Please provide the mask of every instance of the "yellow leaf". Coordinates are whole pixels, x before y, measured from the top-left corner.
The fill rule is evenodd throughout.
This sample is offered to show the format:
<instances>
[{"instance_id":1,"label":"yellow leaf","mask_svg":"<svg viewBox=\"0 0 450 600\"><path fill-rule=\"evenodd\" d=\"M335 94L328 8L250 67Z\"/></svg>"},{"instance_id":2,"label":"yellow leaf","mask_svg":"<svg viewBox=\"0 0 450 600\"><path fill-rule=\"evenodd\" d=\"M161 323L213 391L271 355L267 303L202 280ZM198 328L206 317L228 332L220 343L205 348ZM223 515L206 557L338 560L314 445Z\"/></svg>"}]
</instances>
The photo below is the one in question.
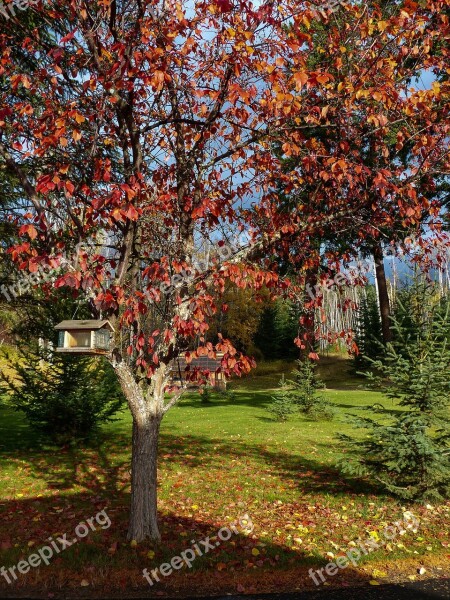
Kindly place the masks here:
<instances>
[{"instance_id":1,"label":"yellow leaf","mask_svg":"<svg viewBox=\"0 0 450 600\"><path fill-rule=\"evenodd\" d=\"M257 548L253 548L252 550L252 554L253 556L257 556L261 553L260 552Z\"/></svg>"},{"instance_id":2,"label":"yellow leaf","mask_svg":"<svg viewBox=\"0 0 450 600\"><path fill-rule=\"evenodd\" d=\"M377 581L375 580L371 580L369 581L370 585L379 585L381 584Z\"/></svg>"},{"instance_id":3,"label":"yellow leaf","mask_svg":"<svg viewBox=\"0 0 450 600\"><path fill-rule=\"evenodd\" d=\"M72 135L74 140L77 141L79 141L81 139L82 135L80 131L78 130L74 130Z\"/></svg>"},{"instance_id":4,"label":"yellow leaf","mask_svg":"<svg viewBox=\"0 0 450 600\"><path fill-rule=\"evenodd\" d=\"M382 578L387 577L387 573L383 571L377 570L379 569L374 569L372 573L372 577L375 579L378 578Z\"/></svg>"},{"instance_id":5,"label":"yellow leaf","mask_svg":"<svg viewBox=\"0 0 450 600\"><path fill-rule=\"evenodd\" d=\"M87 587L89 586L89 582L85 579L83 579L80 584L81 587Z\"/></svg>"},{"instance_id":6,"label":"yellow leaf","mask_svg":"<svg viewBox=\"0 0 450 600\"><path fill-rule=\"evenodd\" d=\"M147 554L147 558L152 559L155 557L155 552L152 550L150 550Z\"/></svg>"},{"instance_id":7,"label":"yellow leaf","mask_svg":"<svg viewBox=\"0 0 450 600\"><path fill-rule=\"evenodd\" d=\"M138 546L138 542L134 539L130 541L130 547L135 548Z\"/></svg>"}]
</instances>

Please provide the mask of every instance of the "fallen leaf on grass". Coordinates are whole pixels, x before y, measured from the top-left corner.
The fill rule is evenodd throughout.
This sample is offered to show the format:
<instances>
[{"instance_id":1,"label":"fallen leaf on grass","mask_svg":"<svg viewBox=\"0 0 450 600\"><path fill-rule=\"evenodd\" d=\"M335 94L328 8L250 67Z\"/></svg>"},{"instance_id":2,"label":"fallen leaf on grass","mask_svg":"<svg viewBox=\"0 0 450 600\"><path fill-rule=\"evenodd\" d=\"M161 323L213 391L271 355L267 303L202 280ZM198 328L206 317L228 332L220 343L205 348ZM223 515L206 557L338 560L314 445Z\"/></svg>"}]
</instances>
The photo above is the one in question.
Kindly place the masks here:
<instances>
[{"instance_id":1,"label":"fallen leaf on grass","mask_svg":"<svg viewBox=\"0 0 450 600\"><path fill-rule=\"evenodd\" d=\"M387 573L383 571L377 570L379 569L374 569L372 573L372 576L374 579L387 577Z\"/></svg>"}]
</instances>

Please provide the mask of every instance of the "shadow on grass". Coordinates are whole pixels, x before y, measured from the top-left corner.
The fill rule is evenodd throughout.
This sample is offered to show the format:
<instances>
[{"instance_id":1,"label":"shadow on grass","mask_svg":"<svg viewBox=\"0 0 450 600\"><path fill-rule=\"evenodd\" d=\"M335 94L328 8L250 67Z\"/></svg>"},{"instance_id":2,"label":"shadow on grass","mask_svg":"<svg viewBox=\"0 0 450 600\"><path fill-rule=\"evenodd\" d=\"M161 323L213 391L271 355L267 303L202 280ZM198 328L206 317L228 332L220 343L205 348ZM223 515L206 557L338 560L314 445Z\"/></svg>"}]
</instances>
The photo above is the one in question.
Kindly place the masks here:
<instances>
[{"instance_id":1,"label":"shadow on grass","mask_svg":"<svg viewBox=\"0 0 450 600\"><path fill-rule=\"evenodd\" d=\"M286 545L275 543L260 535L267 524L254 523L254 530L249 534L239 520L247 511L237 505L229 516L224 514L213 518L207 513L185 514L181 516L176 513L191 512L189 506L180 507L175 499L171 507L160 510L161 545L156 547L149 542L143 542L135 547L126 542L129 498L128 464L110 459L117 449L113 444L108 445L108 450L98 448L88 461L83 450L60 450L57 459L62 471L56 476L45 469L54 467L42 457L37 464L37 474L52 483L59 482L59 493L48 496L5 501L0 504L0 563L8 569L48 544L49 535L55 539L67 533L67 540L74 540L78 524L96 516L101 511L106 511L111 523L109 528L103 520L85 537L51 558L50 565L31 569L29 574L23 575L7 589L13 592L16 582L22 589L61 590L67 587L79 587L81 580L87 579L98 589L104 587L117 590L133 588L149 589L142 575L143 568L154 569L209 536L214 543L213 550L196 558L190 570L185 569L167 580L169 586L181 579L178 588L196 583L193 577L205 575L210 579L221 576L218 572L226 568L226 576L221 579L226 584L230 577L254 577L254 584L262 575L260 569L302 569L302 577L313 587L307 575L308 568L321 569L327 562L322 556ZM170 448L174 454L171 460L179 460L175 452L188 450L191 457L200 452L205 440L188 437L176 440L163 436L162 444L163 452ZM234 522L238 531L225 542L216 537L220 529ZM166 583L163 579L150 593L158 595L165 589ZM288 472L300 465L287 465L283 466ZM236 450L226 447L230 457L236 455ZM5 588L5 582L0 577L0 590ZM272 460L275 455L267 454L266 458ZM355 574L362 582L365 576ZM308 468L315 466L309 460Z\"/></svg>"},{"instance_id":2,"label":"shadow on grass","mask_svg":"<svg viewBox=\"0 0 450 600\"><path fill-rule=\"evenodd\" d=\"M253 462L253 473L265 472L285 480L299 489L303 493L317 492L339 496L363 492L377 495L382 490L368 482L345 476L337 469L317 460L297 455L287 451L270 449L264 444L249 444L243 439L226 442L219 439L192 435L176 435L164 432L160 435L159 463L172 470L178 469L189 469L191 481L198 474L198 488L202 486L202 471L214 469L220 472L226 470L228 466L243 459ZM2 418L0 428L0 439L8 443L8 448L3 448L0 457L0 465L22 469L26 463L28 476L37 480L45 481L48 489L63 491L69 494L92 490L101 487L109 494L123 493L129 485L130 479L131 433L120 431L99 433L95 442L84 446L57 448L40 446L38 438L28 438L29 446L14 445L12 432L3 438L4 429L11 424ZM318 442L313 445L320 456L329 450L329 444ZM30 445L35 442L35 451Z\"/></svg>"}]
</instances>

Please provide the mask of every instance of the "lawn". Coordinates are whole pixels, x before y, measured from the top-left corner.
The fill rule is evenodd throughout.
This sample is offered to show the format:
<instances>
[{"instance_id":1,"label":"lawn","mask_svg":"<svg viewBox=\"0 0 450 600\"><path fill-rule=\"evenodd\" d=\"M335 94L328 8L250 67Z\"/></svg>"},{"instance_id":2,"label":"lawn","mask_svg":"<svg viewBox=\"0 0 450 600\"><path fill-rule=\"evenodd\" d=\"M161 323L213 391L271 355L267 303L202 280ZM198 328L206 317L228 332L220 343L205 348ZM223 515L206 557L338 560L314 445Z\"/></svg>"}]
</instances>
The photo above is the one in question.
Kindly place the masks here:
<instances>
[{"instance_id":1,"label":"lawn","mask_svg":"<svg viewBox=\"0 0 450 600\"><path fill-rule=\"evenodd\" d=\"M25 591L30 588L52 591L70 587L79 595L145 590L152 595L184 593L265 591L314 587L306 571L322 567L360 540L379 539L383 528L401 519L405 510L411 510L421 520L417 532L410 530L359 561L357 568L348 567L329 581L334 586L356 580L373 583L397 576L415 578L421 566L436 576L448 573L450 504L404 506L369 483L343 477L336 464L346 453L336 440L337 432L352 432L346 416L380 401L391 410L399 410L379 393L364 389L364 381L352 375L350 362L337 356L322 360L320 374L327 386L325 394L336 408L337 416L333 421L311 421L299 415L284 423L275 422L266 409L283 371L287 376L293 365L280 363L261 366L252 376L230 383L233 398L214 395L211 404L202 404L199 395L191 392L167 415L162 427L159 469L159 506L163 541L159 548L148 543L135 546L125 541L129 499L131 418L125 411L117 421L104 427L89 448L71 447L56 449L30 431L25 421L4 404L0 409L0 464L1 564L8 568L46 544L47 538L73 532L78 524L105 508L112 526L95 531L51 560L50 566L37 567L8 587ZM241 532L194 561L191 571L184 568L150 588L142 576L142 568L153 569L207 536L214 538L220 528L248 513L255 529ZM8 588L3 579L0 586Z\"/></svg>"}]
</instances>

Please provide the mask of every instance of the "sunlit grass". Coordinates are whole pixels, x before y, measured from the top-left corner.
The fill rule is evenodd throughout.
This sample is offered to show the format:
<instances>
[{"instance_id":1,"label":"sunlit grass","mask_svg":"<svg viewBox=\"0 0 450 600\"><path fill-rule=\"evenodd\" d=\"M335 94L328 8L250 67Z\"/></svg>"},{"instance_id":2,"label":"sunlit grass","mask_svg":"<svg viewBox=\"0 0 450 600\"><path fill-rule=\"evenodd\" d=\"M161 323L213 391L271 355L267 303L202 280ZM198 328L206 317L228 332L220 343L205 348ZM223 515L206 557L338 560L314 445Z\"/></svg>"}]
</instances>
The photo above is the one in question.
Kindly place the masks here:
<instances>
[{"instance_id":1,"label":"sunlit grass","mask_svg":"<svg viewBox=\"0 0 450 600\"><path fill-rule=\"evenodd\" d=\"M331 421L313 421L297 414L284 424L274 421L266 408L283 372L288 377L293 363L278 363L275 370L268 364L250 377L233 381L229 386L234 398L213 394L211 403L203 405L197 392L189 392L163 421L159 457L159 502L163 540L154 560L159 563L188 546L191 539L200 539L247 511L255 522L254 538L243 537L196 564L195 569L207 569L226 564L234 570L245 566L289 568L295 564L323 564L328 552L345 548L350 540L367 537L369 533L401 518L404 507L394 499L385 495L370 481L348 480L336 468L337 460L345 456L345 449L336 442L336 433L353 432L346 415L357 413L361 409L382 402L389 410L399 410L379 393L364 389L364 380L352 375L350 361L330 359L322 362L320 375L327 385L324 394L336 409L336 418ZM73 569L89 562L105 568L137 568L148 564L147 553L152 546L146 543L133 551L124 540L128 513L130 473L131 416L126 409L117 421L104 426L91 446L57 449L31 431L21 415L4 406L0 410L0 512L6 527L2 536L11 541L0 555L4 564L12 564L29 552L29 543L42 544L48 535L70 531L76 524L106 506L113 522L111 530L95 532L85 544L68 550L58 558L58 565ZM391 559L447 551L441 521L448 518L448 506L426 509L419 505L416 509L421 514L423 531L402 537L403 548L395 545L388 552ZM250 553L256 547L259 553L257 557Z\"/></svg>"}]
</instances>

